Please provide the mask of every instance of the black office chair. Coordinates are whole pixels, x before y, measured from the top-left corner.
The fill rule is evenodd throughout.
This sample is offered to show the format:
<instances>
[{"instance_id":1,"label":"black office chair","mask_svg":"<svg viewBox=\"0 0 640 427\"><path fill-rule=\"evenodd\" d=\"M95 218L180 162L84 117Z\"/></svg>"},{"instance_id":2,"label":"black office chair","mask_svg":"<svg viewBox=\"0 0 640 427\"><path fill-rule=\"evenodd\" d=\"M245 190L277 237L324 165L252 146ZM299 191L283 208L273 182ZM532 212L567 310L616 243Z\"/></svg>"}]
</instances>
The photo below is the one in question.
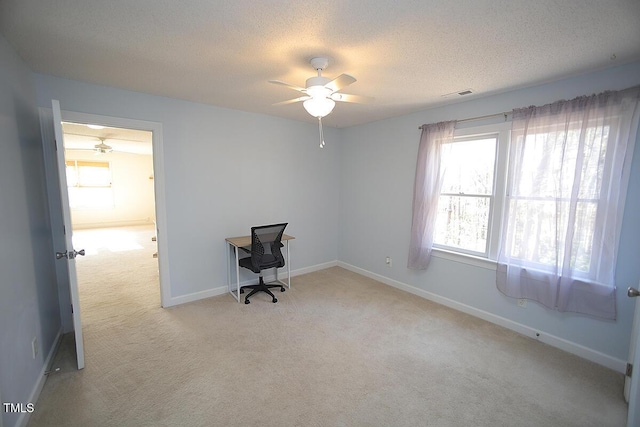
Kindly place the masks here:
<instances>
[{"instance_id":1,"label":"black office chair","mask_svg":"<svg viewBox=\"0 0 640 427\"><path fill-rule=\"evenodd\" d=\"M263 277L262 270L272 268L279 268L284 266L285 262L281 250L282 245L281 241L284 231L288 223L251 227L251 249L240 248L251 255L239 260L239 265L250 270L259 275L259 283L255 285L248 285L241 288L240 292L244 294L244 289L248 288L253 290L245 297L245 304L250 304L249 298L257 292L265 292L272 297L272 302L276 304L277 300L274 295L269 289L279 287L281 292L285 291L284 285L276 284L265 284Z\"/></svg>"}]
</instances>

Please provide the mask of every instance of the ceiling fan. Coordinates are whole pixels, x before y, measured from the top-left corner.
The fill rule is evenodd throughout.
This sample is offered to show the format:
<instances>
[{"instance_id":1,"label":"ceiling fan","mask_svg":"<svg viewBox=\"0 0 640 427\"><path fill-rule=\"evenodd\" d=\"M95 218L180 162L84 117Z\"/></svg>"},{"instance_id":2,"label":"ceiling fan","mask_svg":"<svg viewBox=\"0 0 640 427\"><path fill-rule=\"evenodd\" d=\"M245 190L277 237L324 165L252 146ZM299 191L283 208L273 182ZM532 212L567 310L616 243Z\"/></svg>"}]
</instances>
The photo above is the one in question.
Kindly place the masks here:
<instances>
[{"instance_id":1,"label":"ceiling fan","mask_svg":"<svg viewBox=\"0 0 640 427\"><path fill-rule=\"evenodd\" d=\"M339 93L344 88L357 81L353 76L346 74L342 74L332 80L326 77L322 76L322 71L328 67L329 59L325 57L315 57L310 60L311 65L319 74L306 80L306 87L301 87L277 80L271 80L268 82L285 86L303 93L304 96L289 100L276 103L272 105L284 105L299 102L303 102L303 106L308 113L314 117L318 117L320 136L320 148L323 148L325 144L323 136L322 125L322 118L328 115L333 109L336 101L340 102L365 103L373 101L371 97Z\"/></svg>"},{"instance_id":2,"label":"ceiling fan","mask_svg":"<svg viewBox=\"0 0 640 427\"><path fill-rule=\"evenodd\" d=\"M97 138L101 141L100 142L99 144L94 145L94 150L96 154L102 154L109 153L113 151L113 147L109 146L110 145L105 144L105 138Z\"/></svg>"}]
</instances>

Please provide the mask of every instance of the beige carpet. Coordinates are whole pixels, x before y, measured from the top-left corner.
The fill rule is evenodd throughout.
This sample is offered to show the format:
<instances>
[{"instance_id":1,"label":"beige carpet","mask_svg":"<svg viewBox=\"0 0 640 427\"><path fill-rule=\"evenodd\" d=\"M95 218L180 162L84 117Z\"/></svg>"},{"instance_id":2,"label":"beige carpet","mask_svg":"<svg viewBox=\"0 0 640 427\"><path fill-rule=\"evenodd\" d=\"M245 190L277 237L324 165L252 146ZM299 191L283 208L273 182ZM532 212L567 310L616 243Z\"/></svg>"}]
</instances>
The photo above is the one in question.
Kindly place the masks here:
<instances>
[{"instance_id":1,"label":"beige carpet","mask_svg":"<svg viewBox=\"0 0 640 427\"><path fill-rule=\"evenodd\" d=\"M100 258L88 255L79 265L87 368L79 372L74 369L72 341L67 335L54 363L62 371L48 378L29 426L583 426L625 426L627 408L622 397L623 375L486 322L416 297L338 267L292 278L293 289L277 294L279 302L274 305L264 293L254 297L250 305L238 304L229 294L167 309L160 309L157 273L149 230L139 229L134 232L143 250L102 251ZM103 271L105 267L121 267L121 272Z\"/></svg>"}]
</instances>

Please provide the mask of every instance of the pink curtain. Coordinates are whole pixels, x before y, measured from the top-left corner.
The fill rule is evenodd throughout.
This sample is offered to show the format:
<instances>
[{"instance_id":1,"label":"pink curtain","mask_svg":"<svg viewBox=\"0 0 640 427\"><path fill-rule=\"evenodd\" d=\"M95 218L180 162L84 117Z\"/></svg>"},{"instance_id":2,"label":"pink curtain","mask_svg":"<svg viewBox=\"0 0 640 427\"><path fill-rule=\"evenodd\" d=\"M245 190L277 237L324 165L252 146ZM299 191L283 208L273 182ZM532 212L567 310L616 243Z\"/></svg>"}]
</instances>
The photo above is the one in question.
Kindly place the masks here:
<instances>
[{"instance_id":1,"label":"pink curtain","mask_svg":"<svg viewBox=\"0 0 640 427\"><path fill-rule=\"evenodd\" d=\"M408 261L408 267L414 269L425 269L429 262L433 244L434 229L437 213L438 203L443 177L441 165L441 160L443 145L452 142L456 121L450 121L427 125L423 125L418 153L414 186L413 209L413 214Z\"/></svg>"},{"instance_id":2,"label":"pink curtain","mask_svg":"<svg viewBox=\"0 0 640 427\"><path fill-rule=\"evenodd\" d=\"M497 288L509 297L532 299L552 309L585 314L604 319L616 319L614 274L630 166L638 128L640 86L623 91L604 93L546 105L515 110L512 123L507 204L497 271Z\"/></svg>"}]
</instances>

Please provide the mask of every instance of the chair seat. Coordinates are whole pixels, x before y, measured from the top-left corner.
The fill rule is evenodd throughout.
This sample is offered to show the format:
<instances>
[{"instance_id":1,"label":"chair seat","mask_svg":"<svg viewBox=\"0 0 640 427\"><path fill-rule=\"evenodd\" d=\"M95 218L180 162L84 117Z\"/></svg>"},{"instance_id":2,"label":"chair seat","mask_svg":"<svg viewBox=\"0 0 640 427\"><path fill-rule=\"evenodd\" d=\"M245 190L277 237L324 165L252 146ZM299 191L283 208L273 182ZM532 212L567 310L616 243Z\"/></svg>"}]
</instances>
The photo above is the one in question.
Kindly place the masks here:
<instances>
[{"instance_id":1,"label":"chair seat","mask_svg":"<svg viewBox=\"0 0 640 427\"><path fill-rule=\"evenodd\" d=\"M260 268L255 268L252 263L251 257L243 258L239 260L239 265L252 271L259 274L261 269L266 269L276 267L280 267L284 266L274 255L270 254L264 254L262 258Z\"/></svg>"}]
</instances>

